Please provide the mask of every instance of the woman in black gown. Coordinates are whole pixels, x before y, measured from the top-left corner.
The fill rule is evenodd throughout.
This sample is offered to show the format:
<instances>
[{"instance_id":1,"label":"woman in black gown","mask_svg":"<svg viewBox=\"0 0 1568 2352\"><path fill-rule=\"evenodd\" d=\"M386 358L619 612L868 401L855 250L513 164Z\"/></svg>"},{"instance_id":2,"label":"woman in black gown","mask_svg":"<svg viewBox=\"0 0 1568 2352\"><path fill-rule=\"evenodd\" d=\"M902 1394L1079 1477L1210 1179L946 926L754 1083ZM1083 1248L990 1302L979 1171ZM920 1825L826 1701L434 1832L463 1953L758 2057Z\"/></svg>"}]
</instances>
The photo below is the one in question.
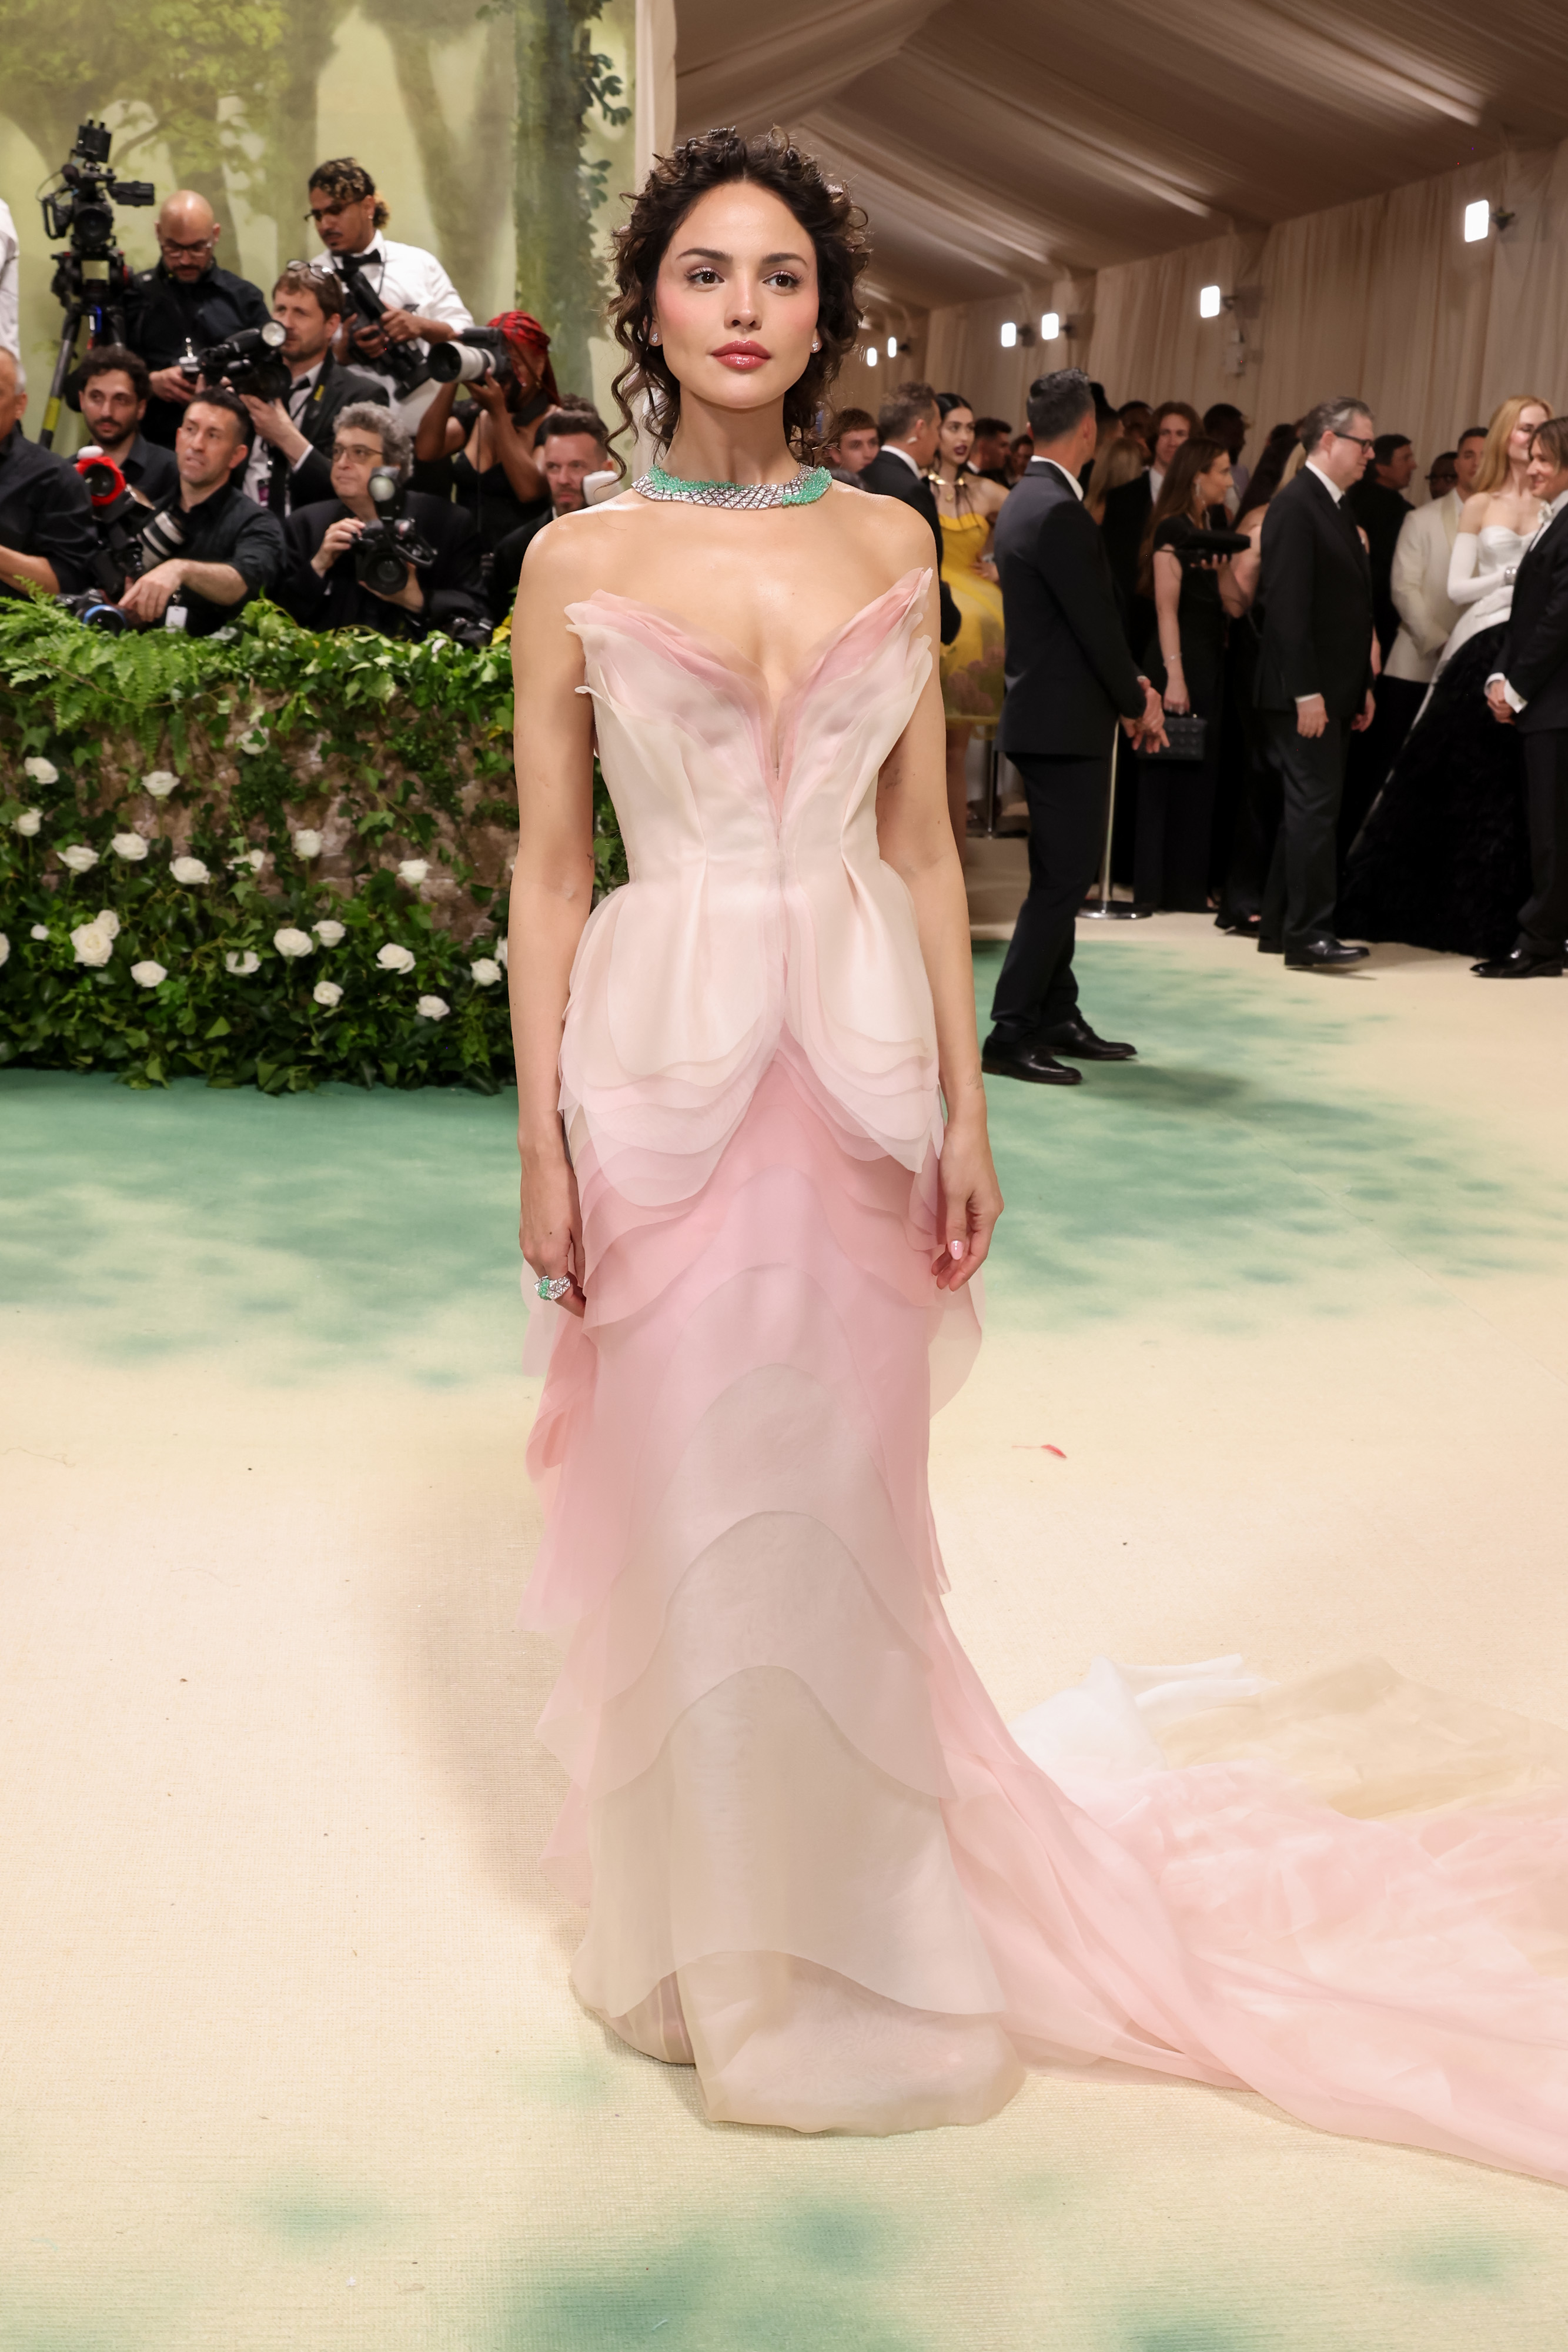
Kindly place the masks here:
<instances>
[{"instance_id":1,"label":"woman in black gown","mask_svg":"<svg viewBox=\"0 0 1568 2352\"><path fill-rule=\"evenodd\" d=\"M534 434L540 420L559 404L546 332L528 313L505 312L488 323L504 336L508 371L503 375L490 374L467 387L472 398L460 408L454 406L460 384L441 384L421 419L417 437L415 486L465 506L475 521L487 566L503 539L550 511L549 493L534 454Z\"/></svg>"},{"instance_id":2,"label":"woman in black gown","mask_svg":"<svg viewBox=\"0 0 1568 2352\"><path fill-rule=\"evenodd\" d=\"M1135 903L1164 910L1204 912L1208 907L1210 853L1217 789L1228 616L1244 611L1247 599L1226 562L1214 570L1180 562L1171 546L1194 528L1203 529L1214 509L1223 516L1232 477L1228 453L1218 441L1198 436L1177 448L1145 531L1139 576L1139 592L1155 599L1157 627L1145 656L1145 668L1171 714L1195 713L1207 721L1202 761L1139 759L1134 889Z\"/></svg>"}]
</instances>

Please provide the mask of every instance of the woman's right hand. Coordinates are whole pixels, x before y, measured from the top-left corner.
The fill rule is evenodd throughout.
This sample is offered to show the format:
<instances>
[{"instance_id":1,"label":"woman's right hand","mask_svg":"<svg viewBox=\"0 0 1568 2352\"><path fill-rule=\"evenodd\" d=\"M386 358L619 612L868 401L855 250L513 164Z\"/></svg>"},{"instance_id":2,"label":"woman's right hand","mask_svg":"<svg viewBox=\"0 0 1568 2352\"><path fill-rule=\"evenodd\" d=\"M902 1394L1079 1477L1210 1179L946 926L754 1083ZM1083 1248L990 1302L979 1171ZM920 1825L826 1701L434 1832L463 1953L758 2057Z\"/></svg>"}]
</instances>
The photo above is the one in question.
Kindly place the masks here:
<instances>
[{"instance_id":1,"label":"woman's right hand","mask_svg":"<svg viewBox=\"0 0 1568 2352\"><path fill-rule=\"evenodd\" d=\"M562 1146L523 1155L519 1236L522 1254L536 1278L552 1280L566 1276L573 1286L558 1302L565 1311L581 1318L586 1305L582 1281L584 1267L580 1211L575 1175Z\"/></svg>"}]
</instances>

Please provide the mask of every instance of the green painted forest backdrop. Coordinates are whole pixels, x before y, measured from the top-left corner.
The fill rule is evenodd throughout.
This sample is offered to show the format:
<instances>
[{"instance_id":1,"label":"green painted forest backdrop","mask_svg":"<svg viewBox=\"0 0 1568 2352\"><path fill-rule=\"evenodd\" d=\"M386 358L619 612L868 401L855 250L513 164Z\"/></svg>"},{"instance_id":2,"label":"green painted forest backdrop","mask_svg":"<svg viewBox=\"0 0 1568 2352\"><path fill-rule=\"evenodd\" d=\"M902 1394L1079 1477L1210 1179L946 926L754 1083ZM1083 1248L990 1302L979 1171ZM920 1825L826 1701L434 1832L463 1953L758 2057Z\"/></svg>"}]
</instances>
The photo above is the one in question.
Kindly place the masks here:
<instances>
[{"instance_id":1,"label":"green painted forest backdrop","mask_svg":"<svg viewBox=\"0 0 1568 2352\"><path fill-rule=\"evenodd\" d=\"M320 249L306 215L308 173L324 156L353 152L371 169L392 210L388 235L436 252L478 320L517 301L550 330L559 385L594 396L607 416L614 353L601 327L608 232L633 172L634 0L0 0L0 186L22 242L22 342L34 390L29 428L36 431L61 320L47 289L52 272L35 191L67 156L78 121L99 116L113 129L115 169L156 183L160 197L183 184L207 194L224 224L218 259L267 289L284 260ZM120 210L120 239L133 268L157 259L150 210Z\"/></svg>"}]
</instances>

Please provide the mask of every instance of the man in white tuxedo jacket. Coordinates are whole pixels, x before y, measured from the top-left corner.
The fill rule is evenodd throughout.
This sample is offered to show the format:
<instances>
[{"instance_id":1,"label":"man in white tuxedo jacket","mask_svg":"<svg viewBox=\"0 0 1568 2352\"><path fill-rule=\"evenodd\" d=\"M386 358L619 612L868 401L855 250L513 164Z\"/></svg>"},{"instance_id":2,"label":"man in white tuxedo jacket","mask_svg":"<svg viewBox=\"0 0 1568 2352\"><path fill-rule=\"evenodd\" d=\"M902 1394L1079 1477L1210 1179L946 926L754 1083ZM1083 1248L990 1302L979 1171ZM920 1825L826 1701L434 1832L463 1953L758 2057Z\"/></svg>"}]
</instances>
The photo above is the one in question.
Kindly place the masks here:
<instances>
[{"instance_id":1,"label":"man in white tuxedo jacket","mask_svg":"<svg viewBox=\"0 0 1568 2352\"><path fill-rule=\"evenodd\" d=\"M1390 765L1419 712L1442 648L1460 613L1447 594L1449 562L1464 501L1458 488L1412 510L1402 526L1392 564L1391 593L1401 624L1385 664L1377 697L1382 724L1378 751Z\"/></svg>"}]
</instances>

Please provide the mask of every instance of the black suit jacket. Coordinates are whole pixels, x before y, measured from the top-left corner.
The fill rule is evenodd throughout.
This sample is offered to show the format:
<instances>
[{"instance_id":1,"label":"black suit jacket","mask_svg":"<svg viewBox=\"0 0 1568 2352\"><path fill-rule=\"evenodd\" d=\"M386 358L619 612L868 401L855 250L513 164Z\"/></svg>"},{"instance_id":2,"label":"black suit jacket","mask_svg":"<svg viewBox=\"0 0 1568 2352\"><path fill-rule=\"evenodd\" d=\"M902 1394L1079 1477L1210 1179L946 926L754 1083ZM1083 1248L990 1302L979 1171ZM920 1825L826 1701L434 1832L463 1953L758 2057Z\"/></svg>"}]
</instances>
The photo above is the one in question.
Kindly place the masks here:
<instances>
[{"instance_id":1,"label":"black suit jacket","mask_svg":"<svg viewBox=\"0 0 1568 2352\"><path fill-rule=\"evenodd\" d=\"M942 643L949 645L957 635L962 621L950 592L940 574L945 551L939 513L930 484L901 457L883 448L860 475L861 487L873 493L898 498L924 515L933 533L940 598Z\"/></svg>"},{"instance_id":2,"label":"black suit jacket","mask_svg":"<svg viewBox=\"0 0 1568 2352\"><path fill-rule=\"evenodd\" d=\"M244 329L263 326L272 316L270 305L259 288L213 263L191 285L173 278L162 261L132 275L125 293L125 341L154 373L178 362L189 343L198 352ZM162 400L155 394L149 401L143 424L144 436L155 445L172 449L185 404Z\"/></svg>"},{"instance_id":3,"label":"black suit jacket","mask_svg":"<svg viewBox=\"0 0 1568 2352\"><path fill-rule=\"evenodd\" d=\"M1110 753L1118 716L1142 716L1145 695L1126 642L1102 535L1065 474L1050 461L1036 458L1012 490L996 520L993 547L1004 597L1006 691L998 739L1006 754L1092 756Z\"/></svg>"},{"instance_id":4,"label":"black suit jacket","mask_svg":"<svg viewBox=\"0 0 1568 2352\"><path fill-rule=\"evenodd\" d=\"M351 404L369 403L383 408L390 404L386 385L380 380L344 367L328 352L312 391L296 422L311 449L296 469L280 452L274 450L268 481L267 509L282 519L291 510L334 499L330 471L336 419L341 409Z\"/></svg>"},{"instance_id":5,"label":"black suit jacket","mask_svg":"<svg viewBox=\"0 0 1568 2352\"><path fill-rule=\"evenodd\" d=\"M1568 729L1568 511L1560 511L1521 558L1515 583L1507 633L1497 667L1526 705L1515 721L1522 733Z\"/></svg>"},{"instance_id":6,"label":"black suit jacket","mask_svg":"<svg viewBox=\"0 0 1568 2352\"><path fill-rule=\"evenodd\" d=\"M1256 699L1260 709L1292 711L1301 698L1322 694L1330 718L1349 720L1360 713L1372 681L1373 593L1369 562L1349 509L1310 468L1305 467L1270 501L1263 522L1259 596L1263 616Z\"/></svg>"},{"instance_id":7,"label":"black suit jacket","mask_svg":"<svg viewBox=\"0 0 1568 2352\"><path fill-rule=\"evenodd\" d=\"M1391 585L1392 565L1403 523L1414 509L1399 492L1377 481L1369 467L1367 474L1346 492L1345 502L1356 522L1367 532L1375 625L1382 654L1388 655L1400 626L1398 612L1393 602Z\"/></svg>"},{"instance_id":8,"label":"black suit jacket","mask_svg":"<svg viewBox=\"0 0 1568 2352\"><path fill-rule=\"evenodd\" d=\"M377 595L358 583L351 551L340 555L323 579L310 567L330 525L350 511L338 499L295 509L283 526L288 544L288 565L277 599L302 626L322 631L354 625L371 627L389 635L416 638L460 615L489 625L477 534L465 510L421 492L406 493L406 513L435 552L435 562L417 574L425 599L423 610L416 614Z\"/></svg>"}]
</instances>

